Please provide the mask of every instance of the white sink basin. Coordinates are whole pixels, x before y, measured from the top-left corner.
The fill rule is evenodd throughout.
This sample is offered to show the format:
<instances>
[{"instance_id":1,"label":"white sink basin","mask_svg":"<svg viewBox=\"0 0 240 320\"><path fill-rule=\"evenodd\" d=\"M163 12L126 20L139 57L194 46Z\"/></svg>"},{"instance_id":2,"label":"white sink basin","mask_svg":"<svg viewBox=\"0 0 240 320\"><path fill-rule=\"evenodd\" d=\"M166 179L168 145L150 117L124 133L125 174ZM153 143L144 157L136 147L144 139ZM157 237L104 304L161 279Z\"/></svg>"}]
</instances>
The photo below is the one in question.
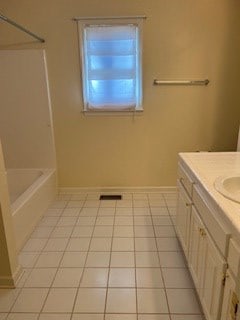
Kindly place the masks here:
<instances>
[{"instance_id":1,"label":"white sink basin","mask_svg":"<svg viewBox=\"0 0 240 320\"><path fill-rule=\"evenodd\" d=\"M240 203L240 173L234 173L234 174L222 176L218 177L215 181L214 185L216 190L224 196L229 199L236 202Z\"/></svg>"}]
</instances>

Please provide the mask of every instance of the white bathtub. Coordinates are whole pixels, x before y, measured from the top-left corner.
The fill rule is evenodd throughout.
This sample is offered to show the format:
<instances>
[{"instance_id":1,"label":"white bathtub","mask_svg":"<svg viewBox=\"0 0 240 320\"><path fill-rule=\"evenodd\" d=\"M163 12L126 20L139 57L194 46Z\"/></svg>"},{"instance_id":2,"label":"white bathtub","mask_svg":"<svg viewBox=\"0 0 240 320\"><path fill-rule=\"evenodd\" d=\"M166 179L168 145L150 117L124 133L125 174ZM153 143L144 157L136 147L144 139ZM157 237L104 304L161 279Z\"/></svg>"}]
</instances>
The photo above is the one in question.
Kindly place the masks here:
<instances>
[{"instance_id":1,"label":"white bathtub","mask_svg":"<svg viewBox=\"0 0 240 320\"><path fill-rule=\"evenodd\" d=\"M55 169L8 169L7 172L9 192L12 213L16 239L17 249L19 251L27 240L46 209L56 196L56 174Z\"/></svg>"}]
</instances>

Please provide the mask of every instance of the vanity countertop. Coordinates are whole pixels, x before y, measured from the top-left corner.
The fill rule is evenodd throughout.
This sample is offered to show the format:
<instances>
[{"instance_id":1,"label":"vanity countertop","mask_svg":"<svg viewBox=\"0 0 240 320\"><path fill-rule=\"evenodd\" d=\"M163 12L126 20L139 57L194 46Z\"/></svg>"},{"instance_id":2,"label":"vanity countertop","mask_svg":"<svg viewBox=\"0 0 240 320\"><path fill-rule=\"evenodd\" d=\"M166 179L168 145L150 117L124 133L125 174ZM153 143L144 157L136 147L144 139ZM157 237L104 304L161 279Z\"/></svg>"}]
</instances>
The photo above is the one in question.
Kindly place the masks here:
<instances>
[{"instance_id":1,"label":"vanity countertop","mask_svg":"<svg viewBox=\"0 0 240 320\"><path fill-rule=\"evenodd\" d=\"M194 177L194 182L199 183L207 193L209 197L214 203L215 207L217 207L219 214L230 229L230 230L234 237L240 241L240 204L226 198L217 191L214 186L214 183L217 177L222 176L233 173L240 173L240 152L202 152L198 153L179 153L180 161L184 166L188 168Z\"/></svg>"}]
</instances>

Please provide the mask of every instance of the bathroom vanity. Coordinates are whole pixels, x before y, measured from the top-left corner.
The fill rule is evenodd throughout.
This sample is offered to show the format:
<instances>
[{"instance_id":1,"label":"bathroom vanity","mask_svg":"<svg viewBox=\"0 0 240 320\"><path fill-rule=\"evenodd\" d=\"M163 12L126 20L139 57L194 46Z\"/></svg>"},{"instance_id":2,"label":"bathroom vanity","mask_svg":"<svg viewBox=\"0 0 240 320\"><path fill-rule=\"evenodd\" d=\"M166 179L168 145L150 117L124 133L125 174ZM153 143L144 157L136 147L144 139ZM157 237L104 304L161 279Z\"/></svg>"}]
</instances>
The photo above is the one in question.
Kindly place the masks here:
<instances>
[{"instance_id":1,"label":"bathroom vanity","mask_svg":"<svg viewBox=\"0 0 240 320\"><path fill-rule=\"evenodd\" d=\"M240 204L222 195L215 187L215 182L222 176L233 175L240 175L240 152L216 153L209 153L180 153L178 167L178 183L179 193L177 213L175 224L176 230L186 258L205 316L207 320L240 320L240 307L238 308L240 296Z\"/></svg>"}]
</instances>

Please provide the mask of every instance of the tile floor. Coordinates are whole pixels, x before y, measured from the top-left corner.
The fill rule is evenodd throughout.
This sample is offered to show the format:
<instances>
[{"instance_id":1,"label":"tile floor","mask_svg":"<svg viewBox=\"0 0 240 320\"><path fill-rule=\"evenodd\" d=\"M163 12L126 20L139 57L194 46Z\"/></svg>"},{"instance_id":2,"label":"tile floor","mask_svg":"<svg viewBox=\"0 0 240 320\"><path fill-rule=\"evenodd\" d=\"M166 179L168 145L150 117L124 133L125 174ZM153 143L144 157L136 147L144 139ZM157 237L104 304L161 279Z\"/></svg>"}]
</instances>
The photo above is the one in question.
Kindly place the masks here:
<instances>
[{"instance_id":1,"label":"tile floor","mask_svg":"<svg viewBox=\"0 0 240 320\"><path fill-rule=\"evenodd\" d=\"M57 199L48 210L21 251L19 258L24 271L15 290L0 289L0 320L160 320L203 320L191 279L188 272L173 226L173 221L176 209L176 193L129 193L123 194L123 200L105 200L99 201L99 194L89 194L59 195Z\"/></svg>"}]
</instances>

